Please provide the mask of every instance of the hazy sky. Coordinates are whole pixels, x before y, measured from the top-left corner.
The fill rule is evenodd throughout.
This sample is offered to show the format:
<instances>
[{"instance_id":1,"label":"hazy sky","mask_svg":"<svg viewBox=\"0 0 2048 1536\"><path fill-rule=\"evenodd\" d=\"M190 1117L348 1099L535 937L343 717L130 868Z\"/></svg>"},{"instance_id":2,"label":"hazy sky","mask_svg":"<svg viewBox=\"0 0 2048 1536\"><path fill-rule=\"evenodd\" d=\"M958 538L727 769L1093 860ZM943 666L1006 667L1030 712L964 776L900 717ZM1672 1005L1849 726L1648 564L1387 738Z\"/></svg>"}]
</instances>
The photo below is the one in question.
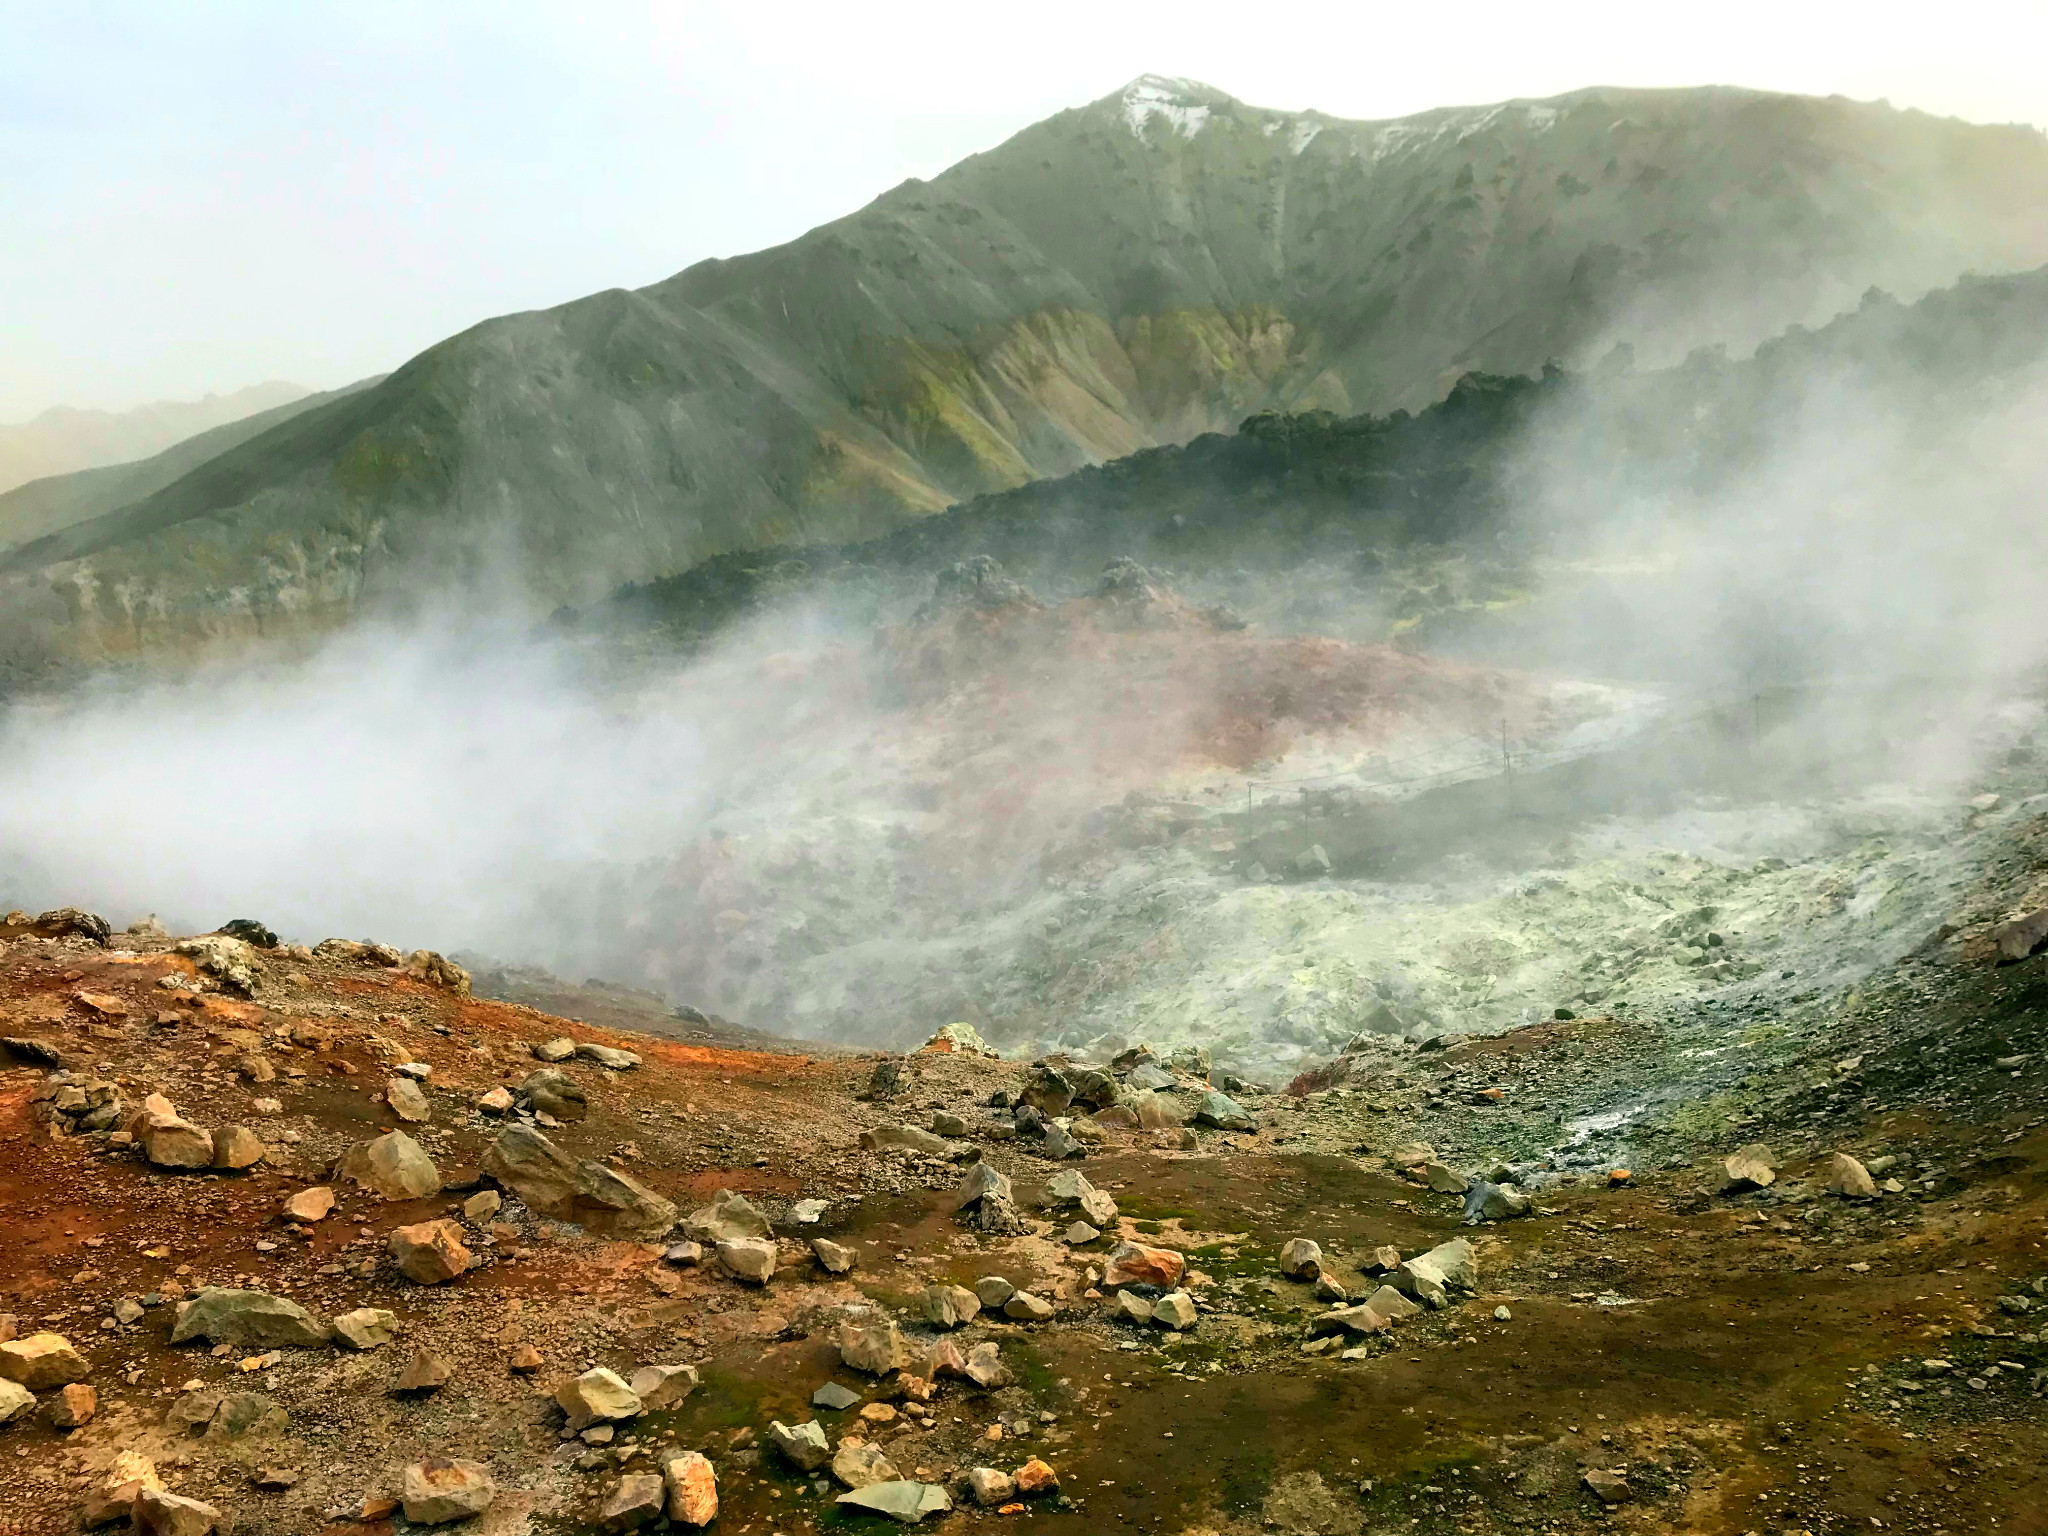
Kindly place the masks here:
<instances>
[{"instance_id":1,"label":"hazy sky","mask_svg":"<svg viewBox=\"0 0 2048 1536\"><path fill-rule=\"evenodd\" d=\"M657 280L698 259L772 245L1147 71L1198 78L1260 105L1369 117L1599 85L1734 84L1890 101L1972 120L2048 123L2048 4L2041 0L1952 0L1938 7L1803 0L1727 0L1708 8L1599 3L1327 4L1084 3L759 6L641 3L539 6L506 1L105 4L0 0L0 422L20 420L53 403L116 408L280 378L326 387L390 368L437 339L490 315Z\"/></svg>"}]
</instances>

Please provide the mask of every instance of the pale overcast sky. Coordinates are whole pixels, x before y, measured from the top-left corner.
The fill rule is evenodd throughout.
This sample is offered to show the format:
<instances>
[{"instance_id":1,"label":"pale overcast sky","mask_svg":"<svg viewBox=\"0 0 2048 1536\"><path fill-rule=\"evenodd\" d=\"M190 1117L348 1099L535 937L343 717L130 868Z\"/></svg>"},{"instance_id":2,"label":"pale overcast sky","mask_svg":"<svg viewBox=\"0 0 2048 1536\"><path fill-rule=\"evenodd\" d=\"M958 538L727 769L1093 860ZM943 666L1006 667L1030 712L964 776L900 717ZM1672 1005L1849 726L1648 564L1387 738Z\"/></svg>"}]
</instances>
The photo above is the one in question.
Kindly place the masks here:
<instances>
[{"instance_id":1,"label":"pale overcast sky","mask_svg":"<svg viewBox=\"0 0 2048 1536\"><path fill-rule=\"evenodd\" d=\"M667 3L544 5L462 0L110 3L0 0L0 422L20 420L53 403L118 408L280 378L325 388L391 368L439 338L491 315L657 280L697 260L777 243L1147 71L1200 79L1260 105L1368 118L1587 86L1722 83L1871 99L1982 121L2048 123L2048 0L1951 0L1944 5L1731 0L1700 8L1629 3L1171 3L719 5Z\"/></svg>"}]
</instances>

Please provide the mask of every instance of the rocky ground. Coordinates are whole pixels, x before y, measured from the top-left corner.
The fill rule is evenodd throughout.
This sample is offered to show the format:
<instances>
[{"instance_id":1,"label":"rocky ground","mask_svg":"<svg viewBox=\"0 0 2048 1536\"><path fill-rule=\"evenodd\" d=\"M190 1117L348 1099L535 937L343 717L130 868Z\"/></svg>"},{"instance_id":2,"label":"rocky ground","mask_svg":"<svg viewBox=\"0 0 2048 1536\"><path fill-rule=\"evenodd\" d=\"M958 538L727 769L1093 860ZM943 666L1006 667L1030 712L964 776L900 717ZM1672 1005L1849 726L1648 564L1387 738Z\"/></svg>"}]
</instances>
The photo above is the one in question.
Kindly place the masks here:
<instances>
[{"instance_id":1,"label":"rocky ground","mask_svg":"<svg viewBox=\"0 0 2048 1536\"><path fill-rule=\"evenodd\" d=\"M286 947L255 923L180 942L148 925L117 933L88 913L13 914L0 932L0 1378L0 1532L33 1534L129 1520L142 1531L381 1532L462 1520L474 1532L621 1530L704 1523L736 1534L1023 1520L1050 1531L1250 1532L2048 1530L2048 1120L2042 1040L2048 818L2022 808L1917 950L1774 1024L1693 1014L1621 1008L1423 1044L1371 1035L1287 1085L1240 1083L1193 1051L1129 1043L1112 1059L996 1060L964 1028L910 1056L832 1056L786 1041L735 1050L702 1018L665 1040L481 998L449 961L362 942ZM1744 1074L1673 1086L1672 1061L1765 1038Z\"/></svg>"}]
</instances>

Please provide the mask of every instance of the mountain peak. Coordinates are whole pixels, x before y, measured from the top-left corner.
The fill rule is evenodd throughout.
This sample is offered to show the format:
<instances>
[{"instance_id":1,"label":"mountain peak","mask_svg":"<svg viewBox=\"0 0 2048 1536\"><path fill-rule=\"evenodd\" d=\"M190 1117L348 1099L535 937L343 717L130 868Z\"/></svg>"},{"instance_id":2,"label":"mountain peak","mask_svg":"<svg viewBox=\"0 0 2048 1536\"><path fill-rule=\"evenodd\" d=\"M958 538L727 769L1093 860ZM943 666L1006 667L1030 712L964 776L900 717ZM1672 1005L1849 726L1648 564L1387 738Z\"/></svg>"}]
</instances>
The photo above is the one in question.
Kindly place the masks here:
<instances>
[{"instance_id":1,"label":"mountain peak","mask_svg":"<svg viewBox=\"0 0 2048 1536\"><path fill-rule=\"evenodd\" d=\"M1156 116L1166 120L1174 132L1190 138L1201 131L1214 107L1233 105L1235 99L1219 89L1188 79L1147 73L1131 81L1115 97L1132 132L1142 134L1149 120Z\"/></svg>"}]
</instances>

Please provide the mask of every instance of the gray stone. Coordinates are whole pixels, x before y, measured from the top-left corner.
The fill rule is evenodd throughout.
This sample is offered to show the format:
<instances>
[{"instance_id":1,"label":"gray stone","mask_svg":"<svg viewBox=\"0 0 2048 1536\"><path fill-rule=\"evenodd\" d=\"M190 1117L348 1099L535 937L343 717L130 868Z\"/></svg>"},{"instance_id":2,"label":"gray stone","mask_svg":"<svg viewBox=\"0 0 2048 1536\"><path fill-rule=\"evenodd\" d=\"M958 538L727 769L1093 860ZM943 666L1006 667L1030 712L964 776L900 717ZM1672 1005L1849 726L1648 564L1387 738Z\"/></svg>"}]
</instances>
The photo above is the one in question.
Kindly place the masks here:
<instances>
[{"instance_id":1,"label":"gray stone","mask_svg":"<svg viewBox=\"0 0 2048 1536\"><path fill-rule=\"evenodd\" d=\"M859 1403L861 1399L859 1394L836 1382L827 1382L814 1391L811 1397L811 1405L834 1411L842 1411Z\"/></svg>"},{"instance_id":2,"label":"gray stone","mask_svg":"<svg viewBox=\"0 0 2048 1536\"><path fill-rule=\"evenodd\" d=\"M1074 1092L1072 1081L1057 1068L1040 1063L1032 1069L1018 1095L1019 1102L1036 1110L1043 1116L1050 1117L1065 1114L1073 1104Z\"/></svg>"},{"instance_id":3,"label":"gray stone","mask_svg":"<svg viewBox=\"0 0 2048 1536\"><path fill-rule=\"evenodd\" d=\"M1184 1290L1176 1290L1159 1298L1151 1308L1151 1320L1153 1324L1175 1331L1182 1331L1196 1326L1197 1312L1193 1298Z\"/></svg>"},{"instance_id":4,"label":"gray stone","mask_svg":"<svg viewBox=\"0 0 2048 1536\"><path fill-rule=\"evenodd\" d=\"M431 1107L419 1084L410 1077L394 1076L387 1081L385 1092L386 1103L397 1117L410 1123L422 1123L431 1119Z\"/></svg>"},{"instance_id":5,"label":"gray stone","mask_svg":"<svg viewBox=\"0 0 2048 1536\"><path fill-rule=\"evenodd\" d=\"M0 1424L6 1424L25 1419L35 1411L36 1401L34 1394L16 1382L0 1377Z\"/></svg>"},{"instance_id":6,"label":"gray stone","mask_svg":"<svg viewBox=\"0 0 2048 1536\"><path fill-rule=\"evenodd\" d=\"M367 1142L356 1143L344 1152L334 1168L334 1176L370 1189L384 1199L396 1201L427 1197L440 1193L443 1183L433 1162L417 1142L403 1132L394 1130Z\"/></svg>"},{"instance_id":7,"label":"gray stone","mask_svg":"<svg viewBox=\"0 0 2048 1536\"><path fill-rule=\"evenodd\" d=\"M980 1277L974 1282L973 1291L983 1307L999 1308L1015 1294L1016 1288L1008 1279L998 1275Z\"/></svg>"},{"instance_id":8,"label":"gray stone","mask_svg":"<svg viewBox=\"0 0 2048 1536\"><path fill-rule=\"evenodd\" d=\"M1469 1181L1462 1175L1442 1163L1433 1161L1424 1165L1419 1171L1421 1177L1433 1192L1462 1195L1468 1191Z\"/></svg>"},{"instance_id":9,"label":"gray stone","mask_svg":"<svg viewBox=\"0 0 2048 1536\"><path fill-rule=\"evenodd\" d=\"M446 1384L453 1374L453 1364L429 1348L422 1348L415 1351L392 1388L393 1393L431 1392Z\"/></svg>"},{"instance_id":10,"label":"gray stone","mask_svg":"<svg viewBox=\"0 0 2048 1536\"><path fill-rule=\"evenodd\" d=\"M1278 1266L1282 1275L1290 1279L1303 1280L1312 1279L1321 1272L1322 1254L1319 1245L1311 1239L1295 1238L1285 1243L1279 1253Z\"/></svg>"},{"instance_id":11,"label":"gray stone","mask_svg":"<svg viewBox=\"0 0 2048 1536\"><path fill-rule=\"evenodd\" d=\"M774 1275L777 1262L777 1248L772 1240L756 1238L738 1238L719 1242L715 1250L722 1267L737 1278L752 1284L763 1285Z\"/></svg>"},{"instance_id":12,"label":"gray stone","mask_svg":"<svg viewBox=\"0 0 2048 1536\"><path fill-rule=\"evenodd\" d=\"M936 1284L925 1289L922 1300L923 1311L928 1321L938 1328L951 1330L971 1321L981 1310L981 1302L975 1292L956 1285Z\"/></svg>"},{"instance_id":13,"label":"gray stone","mask_svg":"<svg viewBox=\"0 0 2048 1536\"><path fill-rule=\"evenodd\" d=\"M942 1138L915 1126L899 1124L882 1126L862 1131L859 1137L859 1145L866 1150L903 1150L942 1155L947 1151L947 1144Z\"/></svg>"},{"instance_id":14,"label":"gray stone","mask_svg":"<svg viewBox=\"0 0 2048 1536\"><path fill-rule=\"evenodd\" d=\"M604 1531L617 1532L636 1530L661 1518L666 1500L666 1493L663 1476L651 1473L626 1474L614 1488L599 1513L599 1525Z\"/></svg>"},{"instance_id":15,"label":"gray stone","mask_svg":"<svg viewBox=\"0 0 2048 1536\"><path fill-rule=\"evenodd\" d=\"M1095 1186L1078 1170L1067 1170L1056 1174L1046 1185L1045 1204L1054 1209L1077 1208L1082 1218L1096 1228L1108 1228L1118 1219L1118 1208L1113 1198Z\"/></svg>"},{"instance_id":16,"label":"gray stone","mask_svg":"<svg viewBox=\"0 0 2048 1536\"><path fill-rule=\"evenodd\" d=\"M1837 1152L1832 1158L1827 1186L1829 1193L1848 1199L1874 1199L1878 1197L1878 1189L1868 1170L1853 1156Z\"/></svg>"},{"instance_id":17,"label":"gray stone","mask_svg":"<svg viewBox=\"0 0 2048 1536\"><path fill-rule=\"evenodd\" d=\"M516 1106L535 1114L545 1113L559 1121L568 1122L583 1120L588 1114L587 1097L581 1085L565 1073L554 1068L542 1068L530 1074L518 1086L514 1093Z\"/></svg>"},{"instance_id":18,"label":"gray stone","mask_svg":"<svg viewBox=\"0 0 2048 1536\"><path fill-rule=\"evenodd\" d=\"M168 1492L160 1487L143 1484L136 1492L132 1506L132 1519L135 1536L211 1536L220 1529L223 1517L217 1508L198 1500Z\"/></svg>"},{"instance_id":19,"label":"gray stone","mask_svg":"<svg viewBox=\"0 0 2048 1536\"><path fill-rule=\"evenodd\" d=\"M850 1491L837 1497L837 1503L884 1515L905 1524L916 1524L931 1515L949 1512L953 1508L951 1499L944 1489L937 1486L913 1481L889 1481Z\"/></svg>"},{"instance_id":20,"label":"gray stone","mask_svg":"<svg viewBox=\"0 0 2048 1536\"><path fill-rule=\"evenodd\" d=\"M1070 1245L1079 1246L1095 1241L1101 1237L1101 1231L1085 1222L1077 1220L1069 1225L1062 1234L1063 1240Z\"/></svg>"},{"instance_id":21,"label":"gray stone","mask_svg":"<svg viewBox=\"0 0 2048 1536\"><path fill-rule=\"evenodd\" d=\"M1111 1314L1117 1320L1143 1325L1152 1321L1152 1303L1128 1290L1118 1290Z\"/></svg>"},{"instance_id":22,"label":"gray stone","mask_svg":"<svg viewBox=\"0 0 2048 1536\"><path fill-rule=\"evenodd\" d=\"M332 1321L333 1334L337 1343L353 1350L364 1351L390 1343L395 1337L398 1321L395 1315L388 1310L365 1307L337 1315Z\"/></svg>"},{"instance_id":23,"label":"gray stone","mask_svg":"<svg viewBox=\"0 0 2048 1536\"><path fill-rule=\"evenodd\" d=\"M831 1459L830 1469L833 1477L845 1487L855 1490L900 1479L900 1473L878 1446L863 1439L848 1436L841 1444Z\"/></svg>"},{"instance_id":24,"label":"gray stone","mask_svg":"<svg viewBox=\"0 0 2048 1536\"><path fill-rule=\"evenodd\" d=\"M1449 1289L1475 1290L1477 1270L1471 1243L1457 1238L1405 1262L1395 1272L1391 1283L1395 1289L1434 1309L1447 1305Z\"/></svg>"},{"instance_id":25,"label":"gray stone","mask_svg":"<svg viewBox=\"0 0 2048 1536\"><path fill-rule=\"evenodd\" d=\"M820 1265L833 1274L846 1274L856 1266L858 1255L854 1249L822 1238L816 1238L811 1241L811 1248Z\"/></svg>"},{"instance_id":26,"label":"gray stone","mask_svg":"<svg viewBox=\"0 0 2048 1536\"><path fill-rule=\"evenodd\" d=\"M992 1196L1008 1202L1013 1199L1011 1180L984 1161L978 1161L970 1167L958 1193L958 1208L964 1209L977 1205L983 1200Z\"/></svg>"},{"instance_id":27,"label":"gray stone","mask_svg":"<svg viewBox=\"0 0 2048 1536\"><path fill-rule=\"evenodd\" d=\"M707 1245L744 1238L769 1239L773 1237L773 1229L766 1214L743 1195L729 1189L719 1189L711 1203L691 1213L683 1222L684 1230L692 1238Z\"/></svg>"},{"instance_id":28,"label":"gray stone","mask_svg":"<svg viewBox=\"0 0 2048 1536\"><path fill-rule=\"evenodd\" d=\"M815 1419L793 1427L776 1420L771 1422L769 1433L771 1442L782 1456L801 1471L811 1472L826 1464L831 1457L831 1449L822 1425Z\"/></svg>"},{"instance_id":29,"label":"gray stone","mask_svg":"<svg viewBox=\"0 0 2048 1536\"><path fill-rule=\"evenodd\" d=\"M639 1400L643 1411L668 1407L687 1398L701 1382L695 1366L687 1364L645 1366L634 1372L629 1383L630 1390Z\"/></svg>"},{"instance_id":30,"label":"gray stone","mask_svg":"<svg viewBox=\"0 0 2048 1536\"><path fill-rule=\"evenodd\" d=\"M1003 1304L1004 1315L1014 1320L1035 1322L1046 1320L1053 1316L1055 1310L1051 1303L1029 1292L1019 1290Z\"/></svg>"},{"instance_id":31,"label":"gray stone","mask_svg":"<svg viewBox=\"0 0 2048 1536\"><path fill-rule=\"evenodd\" d=\"M1056 1124L1047 1123L1039 1149L1044 1156L1057 1161L1084 1155L1084 1148L1073 1136Z\"/></svg>"},{"instance_id":32,"label":"gray stone","mask_svg":"<svg viewBox=\"0 0 2048 1536\"><path fill-rule=\"evenodd\" d=\"M1199 1124L1205 1124L1227 1131L1250 1131L1256 1129L1256 1123L1252 1116L1228 1096L1218 1091L1213 1090L1203 1093L1192 1118Z\"/></svg>"},{"instance_id":33,"label":"gray stone","mask_svg":"<svg viewBox=\"0 0 2048 1536\"><path fill-rule=\"evenodd\" d=\"M975 1503L982 1508L994 1508L1012 1501L1016 1498L1016 1483L1012 1477L996 1468L976 1467L968 1470L964 1475L964 1482Z\"/></svg>"},{"instance_id":34,"label":"gray stone","mask_svg":"<svg viewBox=\"0 0 2048 1536\"><path fill-rule=\"evenodd\" d=\"M636 1068L641 1064L641 1057L633 1052L590 1042L581 1042L576 1047L575 1054L580 1058L592 1061L609 1070L624 1071Z\"/></svg>"},{"instance_id":35,"label":"gray stone","mask_svg":"<svg viewBox=\"0 0 2048 1536\"><path fill-rule=\"evenodd\" d=\"M665 1262L678 1268L690 1268L699 1266L703 1258L703 1245L694 1239L687 1239L669 1245L664 1251L663 1257Z\"/></svg>"},{"instance_id":36,"label":"gray stone","mask_svg":"<svg viewBox=\"0 0 2048 1536\"><path fill-rule=\"evenodd\" d=\"M416 1524L443 1524L479 1515L489 1508L495 1497L495 1482L488 1468L479 1462L461 1459L431 1458L407 1466L402 1474L401 1501L406 1518Z\"/></svg>"},{"instance_id":37,"label":"gray stone","mask_svg":"<svg viewBox=\"0 0 2048 1536\"><path fill-rule=\"evenodd\" d=\"M836 1342L844 1365L871 1375L882 1376L907 1366L911 1359L910 1347L896 1324L890 1320L878 1317L867 1321L848 1320L840 1325Z\"/></svg>"},{"instance_id":38,"label":"gray stone","mask_svg":"<svg viewBox=\"0 0 2048 1536\"><path fill-rule=\"evenodd\" d=\"M999 1358L999 1347L993 1340L974 1344L967 1353L964 1372L968 1379L987 1390L1007 1384L1011 1375Z\"/></svg>"},{"instance_id":39,"label":"gray stone","mask_svg":"<svg viewBox=\"0 0 2048 1536\"><path fill-rule=\"evenodd\" d=\"M576 1043L568 1037L556 1037L536 1044L532 1048L532 1055L545 1062L557 1063L570 1059L576 1052Z\"/></svg>"},{"instance_id":40,"label":"gray stone","mask_svg":"<svg viewBox=\"0 0 2048 1536\"><path fill-rule=\"evenodd\" d=\"M1408 1297L1390 1285L1383 1285L1366 1298L1364 1304L1379 1313L1391 1322L1396 1322L1421 1313L1423 1309Z\"/></svg>"},{"instance_id":41,"label":"gray stone","mask_svg":"<svg viewBox=\"0 0 2048 1536\"><path fill-rule=\"evenodd\" d=\"M1125 1079L1128 1089L1141 1092L1169 1089L1175 1085L1176 1079L1169 1073L1155 1065L1147 1063L1134 1068Z\"/></svg>"},{"instance_id":42,"label":"gray stone","mask_svg":"<svg viewBox=\"0 0 2048 1536\"><path fill-rule=\"evenodd\" d=\"M201 1336L214 1342L260 1347L314 1347L330 1343L330 1328L294 1302L259 1291L209 1287L179 1305L170 1338L173 1345Z\"/></svg>"},{"instance_id":43,"label":"gray stone","mask_svg":"<svg viewBox=\"0 0 2048 1536\"><path fill-rule=\"evenodd\" d=\"M648 1241L664 1236L675 1223L677 1212L671 1203L625 1174L589 1160L578 1160L563 1152L536 1129L515 1124L501 1131L483 1156L483 1170L536 1214L581 1224L597 1236Z\"/></svg>"},{"instance_id":44,"label":"gray stone","mask_svg":"<svg viewBox=\"0 0 2048 1536\"><path fill-rule=\"evenodd\" d=\"M1741 1148L1724 1160L1725 1180L1722 1193L1736 1193L1768 1187L1776 1181L1777 1159L1768 1147L1761 1143L1752 1143Z\"/></svg>"}]
</instances>

